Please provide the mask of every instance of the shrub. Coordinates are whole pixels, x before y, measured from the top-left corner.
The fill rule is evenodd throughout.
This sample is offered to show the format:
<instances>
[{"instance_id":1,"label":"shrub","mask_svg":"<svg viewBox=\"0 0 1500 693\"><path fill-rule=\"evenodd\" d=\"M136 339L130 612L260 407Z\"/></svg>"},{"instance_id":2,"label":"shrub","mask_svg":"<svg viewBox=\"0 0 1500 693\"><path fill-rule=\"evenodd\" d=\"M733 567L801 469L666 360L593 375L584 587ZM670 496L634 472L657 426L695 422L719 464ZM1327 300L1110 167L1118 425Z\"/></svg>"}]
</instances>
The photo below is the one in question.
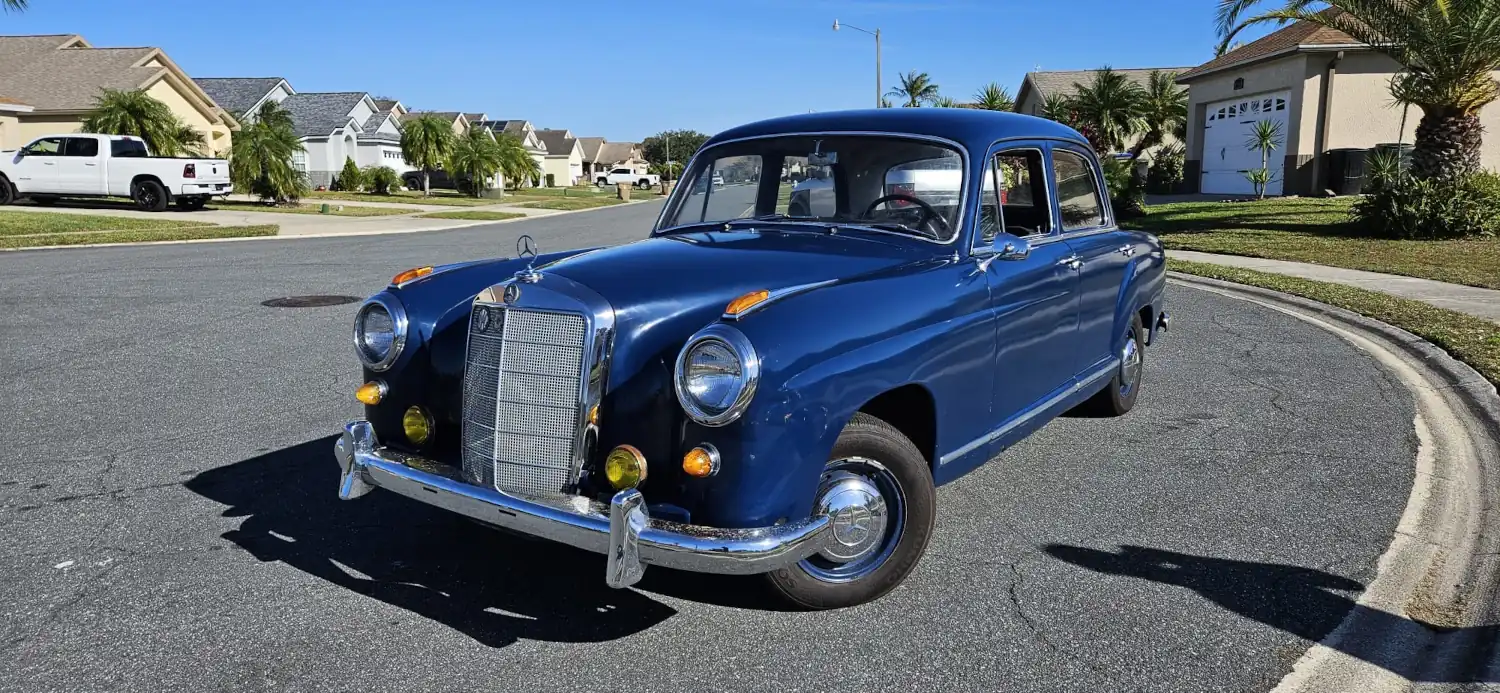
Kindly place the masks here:
<instances>
[{"instance_id":1,"label":"shrub","mask_svg":"<svg viewBox=\"0 0 1500 693\"><path fill-rule=\"evenodd\" d=\"M1500 230L1500 175L1485 171L1454 181L1417 178L1407 174L1381 180L1370 188L1370 192L1350 209L1351 218L1366 234L1377 237L1420 240L1474 237L1494 237Z\"/></svg>"},{"instance_id":2,"label":"shrub","mask_svg":"<svg viewBox=\"0 0 1500 693\"><path fill-rule=\"evenodd\" d=\"M395 170L387 166L371 166L366 168L361 172L362 182L372 193L383 195L389 195L392 188L399 188L401 184L401 178Z\"/></svg>"},{"instance_id":3,"label":"shrub","mask_svg":"<svg viewBox=\"0 0 1500 693\"><path fill-rule=\"evenodd\" d=\"M334 179L331 189L341 191L355 192L360 190L363 186L363 177L359 168L352 158L346 158L346 162L341 171Z\"/></svg>"},{"instance_id":4,"label":"shrub","mask_svg":"<svg viewBox=\"0 0 1500 693\"><path fill-rule=\"evenodd\" d=\"M1365 162L1366 174L1362 192L1369 193L1397 180L1404 172L1401 157L1397 151L1377 149L1370 152Z\"/></svg>"},{"instance_id":5,"label":"shrub","mask_svg":"<svg viewBox=\"0 0 1500 693\"><path fill-rule=\"evenodd\" d=\"M1146 191L1155 194L1170 194L1176 192L1180 183L1184 179L1185 161L1185 151L1181 144L1175 143L1169 146L1163 147L1156 152L1147 173Z\"/></svg>"},{"instance_id":6,"label":"shrub","mask_svg":"<svg viewBox=\"0 0 1500 693\"><path fill-rule=\"evenodd\" d=\"M1147 212L1144 201L1145 183L1141 176L1137 174L1135 163L1125 159L1108 156L1102 159L1103 168L1112 208L1117 219L1123 219L1141 216Z\"/></svg>"}]
</instances>

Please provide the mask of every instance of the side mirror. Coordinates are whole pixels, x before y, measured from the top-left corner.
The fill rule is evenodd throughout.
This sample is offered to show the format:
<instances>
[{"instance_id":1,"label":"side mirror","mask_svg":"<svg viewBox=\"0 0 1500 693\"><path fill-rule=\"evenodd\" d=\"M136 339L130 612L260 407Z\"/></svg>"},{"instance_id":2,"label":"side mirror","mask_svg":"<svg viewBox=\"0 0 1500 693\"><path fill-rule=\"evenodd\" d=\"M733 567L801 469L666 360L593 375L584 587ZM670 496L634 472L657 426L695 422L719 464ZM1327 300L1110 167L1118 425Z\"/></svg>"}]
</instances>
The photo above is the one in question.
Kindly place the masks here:
<instances>
[{"instance_id":1,"label":"side mirror","mask_svg":"<svg viewBox=\"0 0 1500 693\"><path fill-rule=\"evenodd\" d=\"M992 244L992 248L996 259L1009 261L1026 259L1031 251L1031 245L1028 240L1011 234L1002 232L997 235Z\"/></svg>"}]
</instances>

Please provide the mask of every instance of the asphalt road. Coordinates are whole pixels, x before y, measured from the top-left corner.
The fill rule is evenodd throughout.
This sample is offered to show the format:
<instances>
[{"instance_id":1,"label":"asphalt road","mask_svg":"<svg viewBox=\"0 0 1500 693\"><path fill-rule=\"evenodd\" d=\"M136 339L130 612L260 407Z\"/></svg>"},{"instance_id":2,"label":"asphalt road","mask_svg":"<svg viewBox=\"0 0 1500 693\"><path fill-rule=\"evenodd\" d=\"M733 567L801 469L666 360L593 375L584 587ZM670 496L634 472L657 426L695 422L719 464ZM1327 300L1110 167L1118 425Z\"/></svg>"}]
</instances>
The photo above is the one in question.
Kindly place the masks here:
<instances>
[{"instance_id":1,"label":"asphalt road","mask_svg":"<svg viewBox=\"0 0 1500 693\"><path fill-rule=\"evenodd\" d=\"M939 526L928 555L907 584L878 603L832 613L781 612L754 581L649 570L638 590L608 590L602 557L500 535L386 493L346 503L336 500L332 434L360 410L351 395L359 376L347 333L354 305L299 309L262 307L264 299L304 294L369 294L406 267L511 252L516 233L531 233L544 250L630 240L644 235L658 208L654 203L445 233L0 254L0 690L6 691L429 690L797 690L1252 691L1272 688L1305 649L1335 626L1373 573L1411 488L1414 445L1410 396L1365 355L1313 326L1249 304L1176 286L1169 289L1174 331L1147 353L1145 389L1134 413L1116 420L1062 418L974 474L939 490Z\"/></svg>"}]
</instances>

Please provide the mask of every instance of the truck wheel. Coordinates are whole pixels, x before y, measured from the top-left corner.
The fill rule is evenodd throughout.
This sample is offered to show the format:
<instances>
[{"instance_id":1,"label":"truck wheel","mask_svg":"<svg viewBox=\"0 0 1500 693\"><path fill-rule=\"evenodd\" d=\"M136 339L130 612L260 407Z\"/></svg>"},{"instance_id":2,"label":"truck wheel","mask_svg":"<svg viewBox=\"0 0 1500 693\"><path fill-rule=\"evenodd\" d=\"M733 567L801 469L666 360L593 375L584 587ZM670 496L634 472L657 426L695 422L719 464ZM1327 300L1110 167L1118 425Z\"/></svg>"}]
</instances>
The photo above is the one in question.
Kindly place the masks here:
<instances>
[{"instance_id":1,"label":"truck wheel","mask_svg":"<svg viewBox=\"0 0 1500 693\"><path fill-rule=\"evenodd\" d=\"M1133 318L1124 335L1120 355L1120 362L1108 386L1088 400L1081 407L1086 413L1098 416L1120 416L1132 410L1137 399L1141 386L1144 368L1144 328L1138 315Z\"/></svg>"},{"instance_id":2,"label":"truck wheel","mask_svg":"<svg viewBox=\"0 0 1500 693\"><path fill-rule=\"evenodd\" d=\"M865 413L857 413L840 434L821 478L815 509L832 517L827 547L818 554L765 575L772 588L791 603L804 609L828 609L852 606L878 599L902 583L917 565L932 534L936 512L935 490L927 460L908 438L888 423Z\"/></svg>"},{"instance_id":3,"label":"truck wheel","mask_svg":"<svg viewBox=\"0 0 1500 693\"><path fill-rule=\"evenodd\" d=\"M15 191L10 182L5 176L0 175L0 205L8 205L14 202L15 198Z\"/></svg>"},{"instance_id":4,"label":"truck wheel","mask_svg":"<svg viewBox=\"0 0 1500 693\"><path fill-rule=\"evenodd\" d=\"M139 208L145 211L158 212L165 210L169 201L168 196L161 184L150 180L143 180L132 185L131 192L131 198Z\"/></svg>"},{"instance_id":5,"label":"truck wheel","mask_svg":"<svg viewBox=\"0 0 1500 693\"><path fill-rule=\"evenodd\" d=\"M650 187L650 181L647 179L642 179L638 181L637 187L644 190Z\"/></svg>"},{"instance_id":6,"label":"truck wheel","mask_svg":"<svg viewBox=\"0 0 1500 693\"><path fill-rule=\"evenodd\" d=\"M597 179L596 184L597 187L607 187L608 183L607 179L602 177Z\"/></svg>"}]
</instances>

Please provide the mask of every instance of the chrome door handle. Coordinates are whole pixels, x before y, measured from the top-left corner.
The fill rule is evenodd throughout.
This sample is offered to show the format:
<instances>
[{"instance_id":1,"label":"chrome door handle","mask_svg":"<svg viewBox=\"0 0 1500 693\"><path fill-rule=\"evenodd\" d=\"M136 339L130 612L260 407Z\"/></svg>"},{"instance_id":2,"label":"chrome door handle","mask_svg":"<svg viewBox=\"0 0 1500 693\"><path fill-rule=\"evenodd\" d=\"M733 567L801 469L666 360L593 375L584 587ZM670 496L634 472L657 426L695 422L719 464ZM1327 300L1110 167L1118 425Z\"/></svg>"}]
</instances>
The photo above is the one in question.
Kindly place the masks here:
<instances>
[{"instance_id":1,"label":"chrome door handle","mask_svg":"<svg viewBox=\"0 0 1500 693\"><path fill-rule=\"evenodd\" d=\"M1128 245L1119 249L1119 252L1128 257L1132 257L1136 251L1134 245Z\"/></svg>"},{"instance_id":2,"label":"chrome door handle","mask_svg":"<svg viewBox=\"0 0 1500 693\"><path fill-rule=\"evenodd\" d=\"M1076 270L1081 269L1083 262L1078 256L1074 255L1058 261L1057 265L1069 267L1069 269Z\"/></svg>"}]
</instances>

